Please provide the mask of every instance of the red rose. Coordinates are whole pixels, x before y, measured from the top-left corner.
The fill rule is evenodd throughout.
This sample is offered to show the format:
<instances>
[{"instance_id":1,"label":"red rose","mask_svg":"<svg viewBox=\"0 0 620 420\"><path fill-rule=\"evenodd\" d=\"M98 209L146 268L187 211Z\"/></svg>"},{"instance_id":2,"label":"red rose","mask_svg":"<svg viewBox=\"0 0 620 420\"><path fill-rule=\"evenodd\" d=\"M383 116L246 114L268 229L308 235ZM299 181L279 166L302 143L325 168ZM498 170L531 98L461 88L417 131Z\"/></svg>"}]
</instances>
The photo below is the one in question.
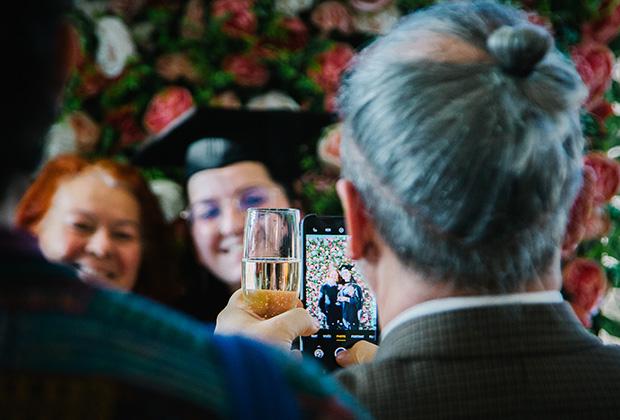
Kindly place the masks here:
<instances>
[{"instance_id":1,"label":"red rose","mask_svg":"<svg viewBox=\"0 0 620 420\"><path fill-rule=\"evenodd\" d=\"M374 12L379 10L385 7L393 1L391 0L350 0L351 6L357 10L363 12Z\"/></svg>"},{"instance_id":2,"label":"red rose","mask_svg":"<svg viewBox=\"0 0 620 420\"><path fill-rule=\"evenodd\" d=\"M285 34L283 39L275 44L294 51L296 51L304 48L308 41L309 36L307 28L302 20L296 17L287 17L282 20L280 25L284 30Z\"/></svg>"},{"instance_id":3,"label":"red rose","mask_svg":"<svg viewBox=\"0 0 620 420\"><path fill-rule=\"evenodd\" d=\"M600 8L602 12L600 18L594 21L585 23L582 27L582 33L584 38L591 39L604 44L608 44L612 40L617 37L620 32L620 3L613 6L611 0L606 0Z\"/></svg>"},{"instance_id":4,"label":"red rose","mask_svg":"<svg viewBox=\"0 0 620 420\"><path fill-rule=\"evenodd\" d=\"M596 105L590 110L590 114L594 117L598 124L599 128L602 132L606 132L605 119L614 113L612 105L603 98L598 101Z\"/></svg>"},{"instance_id":5,"label":"red rose","mask_svg":"<svg viewBox=\"0 0 620 420\"><path fill-rule=\"evenodd\" d=\"M331 31L336 30L344 34L351 34L353 31L353 20L347 8L337 1L329 1L322 3L313 10L311 16L312 23L319 28L322 32L327 33Z\"/></svg>"},{"instance_id":6,"label":"red rose","mask_svg":"<svg viewBox=\"0 0 620 420\"><path fill-rule=\"evenodd\" d=\"M257 26L257 20L255 15L252 10L253 0L214 0L211 11L214 18L223 18L224 20L222 31L226 34L232 37L241 37L255 33Z\"/></svg>"},{"instance_id":7,"label":"red rose","mask_svg":"<svg viewBox=\"0 0 620 420\"><path fill-rule=\"evenodd\" d=\"M614 57L612 51L605 45L597 42L585 40L571 49L571 55L579 74L589 90L589 95L585 105L586 109L590 110L596 108L603 95L610 85L614 61Z\"/></svg>"},{"instance_id":8,"label":"red rose","mask_svg":"<svg viewBox=\"0 0 620 420\"><path fill-rule=\"evenodd\" d=\"M593 260L582 258L576 258L567 264L563 269L563 289L568 300L582 323L587 327L591 327L591 317L592 313L600 303L604 293L607 283L605 275L600 266Z\"/></svg>"},{"instance_id":9,"label":"red rose","mask_svg":"<svg viewBox=\"0 0 620 420\"><path fill-rule=\"evenodd\" d=\"M594 201L596 205L607 203L616 193L620 187L620 164L614 160L607 157L604 153L598 152L593 152L587 154L584 158L584 164L592 168L596 174L596 179Z\"/></svg>"},{"instance_id":10,"label":"red rose","mask_svg":"<svg viewBox=\"0 0 620 420\"><path fill-rule=\"evenodd\" d=\"M566 258L574 253L578 245L583 239L586 232L586 224L590 218L594 207L594 199L596 184L596 173L593 168L584 165L583 172L583 181L582 186L573 204L569 214L568 224L562 246L562 256Z\"/></svg>"},{"instance_id":11,"label":"red rose","mask_svg":"<svg viewBox=\"0 0 620 420\"><path fill-rule=\"evenodd\" d=\"M340 78L342 74L346 69L349 63L354 56L354 51L348 44L338 43L329 50L318 55L316 59L318 66L309 70L309 77L323 89L327 94L336 92L340 82Z\"/></svg>"},{"instance_id":12,"label":"red rose","mask_svg":"<svg viewBox=\"0 0 620 420\"><path fill-rule=\"evenodd\" d=\"M181 87L173 86L164 89L158 93L151 99L144 116L144 125L151 134L158 134L194 108L194 102L191 94L188 89Z\"/></svg>"},{"instance_id":13,"label":"red rose","mask_svg":"<svg viewBox=\"0 0 620 420\"><path fill-rule=\"evenodd\" d=\"M270 75L265 66L259 62L257 58L253 56L243 55L232 55L225 58L223 64L223 69L233 75L236 83L241 86L248 87L259 87L264 85L268 80Z\"/></svg>"},{"instance_id":14,"label":"red rose","mask_svg":"<svg viewBox=\"0 0 620 420\"><path fill-rule=\"evenodd\" d=\"M78 69L80 77L80 83L77 89L77 95L83 98L86 98L94 96L100 93L111 81L105 77L94 63L90 60L85 59L82 64Z\"/></svg>"},{"instance_id":15,"label":"red rose","mask_svg":"<svg viewBox=\"0 0 620 420\"><path fill-rule=\"evenodd\" d=\"M113 111L106 116L106 122L112 126L115 129L120 132L119 148L123 148L133 144L142 142L146 138L146 134L137 122L134 108L127 105Z\"/></svg>"}]
</instances>

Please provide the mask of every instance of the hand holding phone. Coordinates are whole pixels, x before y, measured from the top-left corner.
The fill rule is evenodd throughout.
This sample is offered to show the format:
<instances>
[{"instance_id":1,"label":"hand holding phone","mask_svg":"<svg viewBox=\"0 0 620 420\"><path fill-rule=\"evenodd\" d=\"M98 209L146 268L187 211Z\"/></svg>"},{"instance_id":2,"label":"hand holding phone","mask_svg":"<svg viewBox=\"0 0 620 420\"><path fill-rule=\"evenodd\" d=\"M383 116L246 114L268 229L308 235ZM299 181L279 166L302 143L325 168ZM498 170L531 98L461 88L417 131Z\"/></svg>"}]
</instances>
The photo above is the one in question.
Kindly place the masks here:
<instances>
[{"instance_id":1,"label":"hand holding phone","mask_svg":"<svg viewBox=\"0 0 620 420\"><path fill-rule=\"evenodd\" d=\"M302 300L307 310L320 324L320 329L317 333L302 339L300 346L304 355L319 360L328 371L338 367L336 360L336 354L349 348L361 340L376 344L378 335L376 304L373 296L361 274L356 268L354 263L346 254L348 236L345 231L343 217L307 215L302 222L303 259L302 263L303 273Z\"/></svg>"}]
</instances>

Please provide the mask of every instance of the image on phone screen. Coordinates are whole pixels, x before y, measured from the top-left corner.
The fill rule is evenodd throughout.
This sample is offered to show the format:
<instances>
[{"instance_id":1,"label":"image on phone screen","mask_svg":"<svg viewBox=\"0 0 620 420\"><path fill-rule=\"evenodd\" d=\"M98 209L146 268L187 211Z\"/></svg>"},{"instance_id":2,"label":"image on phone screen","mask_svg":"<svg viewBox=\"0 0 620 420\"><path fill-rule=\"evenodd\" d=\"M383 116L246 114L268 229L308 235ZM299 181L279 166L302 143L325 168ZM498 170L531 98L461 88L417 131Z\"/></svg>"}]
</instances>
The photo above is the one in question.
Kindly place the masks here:
<instances>
[{"instance_id":1,"label":"image on phone screen","mask_svg":"<svg viewBox=\"0 0 620 420\"><path fill-rule=\"evenodd\" d=\"M329 370L336 368L335 356L337 352L350 347L359 339L377 343L377 312L374 297L357 265L346 254L348 236L344 230L344 220L340 217L317 216L311 215L304 220L303 239L304 252L303 271L304 275L303 290L304 305L311 315L319 321L320 329L316 334L302 339L302 350L305 355L317 359Z\"/></svg>"}]
</instances>

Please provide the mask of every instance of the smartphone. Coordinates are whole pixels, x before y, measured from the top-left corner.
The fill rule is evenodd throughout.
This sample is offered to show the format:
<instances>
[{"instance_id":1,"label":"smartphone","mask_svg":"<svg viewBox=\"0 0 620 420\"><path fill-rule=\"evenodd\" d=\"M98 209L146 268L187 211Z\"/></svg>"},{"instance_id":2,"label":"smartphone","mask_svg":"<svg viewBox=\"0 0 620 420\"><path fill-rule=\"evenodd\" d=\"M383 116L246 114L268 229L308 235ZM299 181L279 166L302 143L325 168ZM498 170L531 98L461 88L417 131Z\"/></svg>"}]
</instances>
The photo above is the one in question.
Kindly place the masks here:
<instances>
[{"instance_id":1,"label":"smartphone","mask_svg":"<svg viewBox=\"0 0 620 420\"><path fill-rule=\"evenodd\" d=\"M338 367L335 358L337 353L352 346L356 341L365 340L374 343L378 343L378 325L376 301L361 273L346 253L348 237L346 233L343 216L321 216L309 214L302 221L302 241L303 245L302 274L302 300L306 309L320 324L320 329L316 334L301 338L300 348L305 357L312 358L319 361L328 372Z\"/></svg>"}]
</instances>

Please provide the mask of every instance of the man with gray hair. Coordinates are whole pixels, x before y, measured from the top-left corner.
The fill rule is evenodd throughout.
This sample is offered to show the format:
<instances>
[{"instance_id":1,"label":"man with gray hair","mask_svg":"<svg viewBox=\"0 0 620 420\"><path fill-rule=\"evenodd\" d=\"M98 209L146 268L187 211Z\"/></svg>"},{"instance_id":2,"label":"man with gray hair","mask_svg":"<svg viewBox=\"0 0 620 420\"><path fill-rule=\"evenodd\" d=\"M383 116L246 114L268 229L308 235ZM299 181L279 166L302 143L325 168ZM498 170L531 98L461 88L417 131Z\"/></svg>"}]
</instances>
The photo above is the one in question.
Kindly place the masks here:
<instances>
[{"instance_id":1,"label":"man with gray hair","mask_svg":"<svg viewBox=\"0 0 620 420\"><path fill-rule=\"evenodd\" d=\"M405 18L394 30L362 51L344 81L340 104L344 122L342 150L343 170L338 186L350 236L350 256L357 260L376 295L382 324L382 341L373 362L346 367L335 376L380 418L550 418L567 417L618 418L620 405L615 389L620 380L620 347L607 347L582 327L561 295L560 248L570 208L581 181L583 140L579 123L579 107L587 92L571 64L554 48L552 38L543 28L530 24L519 11L491 2L445 2ZM243 329L240 305L220 314L219 331ZM360 347L339 354L339 360L346 365L359 356Z\"/></svg>"}]
</instances>

